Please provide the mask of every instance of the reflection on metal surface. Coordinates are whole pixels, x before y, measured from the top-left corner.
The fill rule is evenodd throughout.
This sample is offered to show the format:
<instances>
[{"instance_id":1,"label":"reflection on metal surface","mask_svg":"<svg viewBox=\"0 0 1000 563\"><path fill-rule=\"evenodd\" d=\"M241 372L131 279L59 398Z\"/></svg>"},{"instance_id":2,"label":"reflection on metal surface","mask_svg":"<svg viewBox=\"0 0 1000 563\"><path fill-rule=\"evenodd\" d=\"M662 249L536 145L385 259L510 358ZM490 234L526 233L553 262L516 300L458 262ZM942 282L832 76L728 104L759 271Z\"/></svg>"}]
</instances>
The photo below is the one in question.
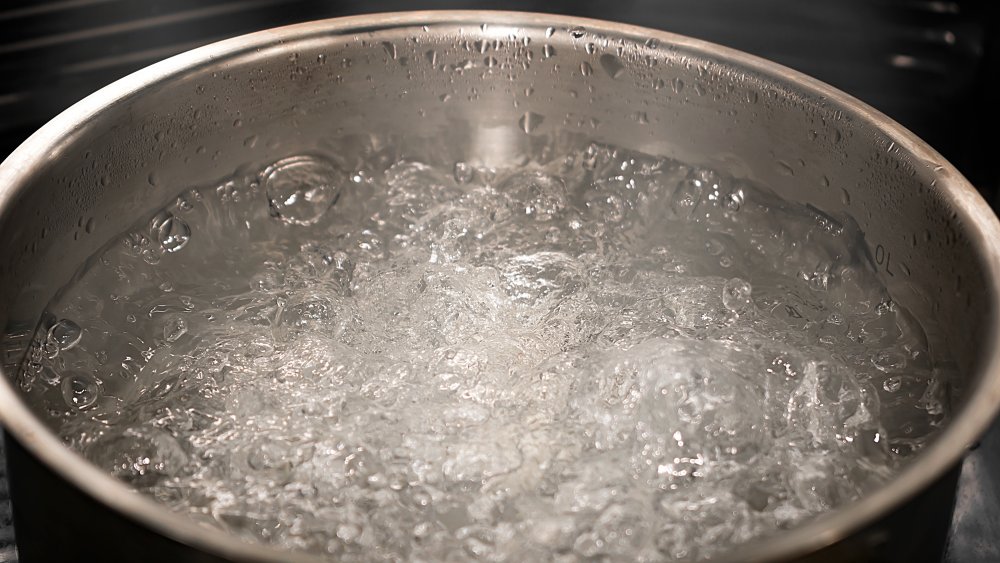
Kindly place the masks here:
<instances>
[{"instance_id":1,"label":"reflection on metal surface","mask_svg":"<svg viewBox=\"0 0 1000 563\"><path fill-rule=\"evenodd\" d=\"M767 0L751 4L738 0L680 0L665 4L649 0L617 2L613 10L597 2L497 2L488 7L568 13L640 24L707 39L776 60L820 78L867 101L911 128L959 165L967 164L966 174L975 180L977 162L969 163L966 157L966 111L984 56L984 19L964 3L947 1L847 1L829 5L806 5L789 0ZM309 0L289 0L285 2L224 0L210 7L192 0L136 2L121 0L62 0L0 10L0 70L19 79L0 84L0 160L39 125L83 96L150 62L220 38L293 22L364 12L409 9L476 7L474 2L451 1L339 3ZM963 470L947 561L995 561L1000 551L1000 485L1000 428L996 424L979 449L970 455ZM0 563L15 559L5 491L0 493ZM939 74L928 81L927 68Z\"/></svg>"},{"instance_id":2,"label":"reflection on metal surface","mask_svg":"<svg viewBox=\"0 0 1000 563\"><path fill-rule=\"evenodd\" d=\"M209 5L193 0L133 2L125 0L68 0L0 11L0 70L20 78L0 85L0 99L14 90L27 94L16 103L0 107L0 154L6 154L33 129L75 101L159 57L165 57L222 38L301 21L370 12L422 9L511 9L576 15L631 23L701 38L756 54L810 74L861 98L914 130L953 161L952 146L958 148L961 124L947 117L961 107L983 56L983 18L972 8L958 9L959 3L912 0L844 0L840 2L803 4L790 0L763 0L751 3L738 0L675 0L666 3L653 0L631 0L610 5L593 1L541 0L486 2L448 0L340 2L317 0L220 0ZM900 53L919 62L918 69L891 65L890 58ZM946 69L939 79L926 80L925 68Z\"/></svg>"}]
</instances>

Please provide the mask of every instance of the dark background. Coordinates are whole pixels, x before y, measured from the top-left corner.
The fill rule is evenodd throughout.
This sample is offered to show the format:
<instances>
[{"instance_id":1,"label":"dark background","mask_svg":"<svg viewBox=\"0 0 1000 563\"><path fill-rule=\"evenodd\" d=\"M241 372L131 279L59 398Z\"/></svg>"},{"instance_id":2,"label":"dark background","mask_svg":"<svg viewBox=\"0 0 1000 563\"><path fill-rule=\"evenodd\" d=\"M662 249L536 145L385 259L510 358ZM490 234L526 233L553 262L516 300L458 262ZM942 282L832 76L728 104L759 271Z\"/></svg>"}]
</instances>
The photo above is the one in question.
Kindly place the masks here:
<instances>
[{"instance_id":1,"label":"dark background","mask_svg":"<svg viewBox=\"0 0 1000 563\"><path fill-rule=\"evenodd\" d=\"M994 134L1000 125L1000 31L997 1L871 0L666 0L457 2L440 1L194 0L0 0L0 159L5 158L25 138L60 111L99 88L135 70L179 52L214 41L265 28L314 19L364 13L421 9L502 9L570 14L647 26L696 37L759 55L813 76L858 97L911 129L958 167L996 207L999 181ZM963 464L948 548L942 559L951 562L1000 562L1000 428L995 427ZM5 490L5 469L0 455L0 563L17 560Z\"/></svg>"}]
</instances>

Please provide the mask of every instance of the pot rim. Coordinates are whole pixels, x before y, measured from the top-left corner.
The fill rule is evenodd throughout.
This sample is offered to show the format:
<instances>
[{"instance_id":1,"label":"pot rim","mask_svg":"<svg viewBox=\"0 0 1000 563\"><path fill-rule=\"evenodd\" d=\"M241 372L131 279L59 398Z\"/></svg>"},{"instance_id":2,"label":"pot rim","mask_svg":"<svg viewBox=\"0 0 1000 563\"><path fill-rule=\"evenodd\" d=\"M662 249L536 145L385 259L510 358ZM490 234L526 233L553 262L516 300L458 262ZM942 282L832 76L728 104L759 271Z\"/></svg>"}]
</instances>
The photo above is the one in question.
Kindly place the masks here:
<instances>
[{"instance_id":1,"label":"pot rim","mask_svg":"<svg viewBox=\"0 0 1000 563\"><path fill-rule=\"evenodd\" d=\"M313 21L260 31L203 46L171 57L115 81L68 108L35 132L0 164L0 219L35 171L51 157L52 149L72 137L74 131L97 115L162 82L175 78L203 66L267 47L294 48L295 43L312 37L376 32L405 27L466 24L478 31L481 24L518 28L581 27L611 36L658 40L661 46L676 46L693 53L757 72L762 76L824 98L827 103L880 130L915 157L940 164L938 189L968 231L969 243L978 251L993 295L1000 295L1000 222L975 188L943 157L901 125L863 102L807 75L744 52L672 33L619 23L562 15L488 10L484 11L423 11L371 14ZM810 552L837 542L903 504L954 466L990 423L1000 408L1000 345L984 354L979 367L980 380L960 412L932 443L890 482L865 497L787 531L756 540L738 548L739 561L783 560ZM253 544L216 529L202 526L134 491L62 444L40 419L34 416L14 389L8 374L0 378L0 420L8 433L58 475L104 505L175 541L225 557L247 560L317 561L313 556ZM988 341L996 341L1000 325L996 298L991 305ZM721 559L737 558L735 553Z\"/></svg>"}]
</instances>

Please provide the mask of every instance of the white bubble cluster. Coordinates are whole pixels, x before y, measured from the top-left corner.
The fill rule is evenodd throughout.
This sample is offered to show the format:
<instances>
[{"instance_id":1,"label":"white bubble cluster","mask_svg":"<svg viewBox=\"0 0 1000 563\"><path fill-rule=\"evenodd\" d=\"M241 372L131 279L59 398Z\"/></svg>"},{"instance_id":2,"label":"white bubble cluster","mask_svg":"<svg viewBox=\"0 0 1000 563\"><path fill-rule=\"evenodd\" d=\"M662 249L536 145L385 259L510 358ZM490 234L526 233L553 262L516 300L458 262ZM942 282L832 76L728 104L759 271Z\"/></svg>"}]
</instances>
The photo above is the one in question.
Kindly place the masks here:
<instances>
[{"instance_id":1,"label":"white bubble cluster","mask_svg":"<svg viewBox=\"0 0 1000 563\"><path fill-rule=\"evenodd\" d=\"M488 561L701 559L786 528L857 498L884 481L947 420L948 358L932 354L919 325L885 292L853 220L782 200L762 188L703 169L608 147L555 145L536 160L502 169L402 157L374 141L358 155L294 156L212 187L189 191L113 244L51 305L21 372L33 400L68 442L105 470L179 512L242 537L344 561L481 559Z\"/></svg>"}]
</instances>

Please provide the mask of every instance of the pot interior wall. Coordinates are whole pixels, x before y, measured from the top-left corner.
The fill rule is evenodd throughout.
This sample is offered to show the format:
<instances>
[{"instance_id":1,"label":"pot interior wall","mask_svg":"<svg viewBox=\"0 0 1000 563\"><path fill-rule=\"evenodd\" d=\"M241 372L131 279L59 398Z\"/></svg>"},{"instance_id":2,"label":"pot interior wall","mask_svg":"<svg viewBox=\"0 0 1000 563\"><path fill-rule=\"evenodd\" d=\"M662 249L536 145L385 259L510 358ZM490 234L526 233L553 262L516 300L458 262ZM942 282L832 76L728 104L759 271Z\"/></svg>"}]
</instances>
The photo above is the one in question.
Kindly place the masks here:
<instances>
[{"instance_id":1,"label":"pot interior wall","mask_svg":"<svg viewBox=\"0 0 1000 563\"><path fill-rule=\"evenodd\" d=\"M424 26L406 25L341 34L335 26L289 42L279 33L262 48L243 48L133 91L102 107L86 101L91 117L74 130L50 130L52 149L31 162L9 161L5 167L33 166L1 213L4 247L0 252L0 323L6 327L5 370L11 377L43 307L81 262L137 218L157 208L184 189L227 176L241 166L308 151L350 153L358 143L399 142L403 154L426 155L490 164L520 159L555 142L585 138L702 165L768 186L786 198L807 203L829 213L848 212L864 229L872 258L894 296L920 318L934 347L948 346L965 374L974 374L994 304L984 272L985 257L966 228L969 217L955 210L956 196L938 189L948 181L942 163L915 158L911 139L889 137L849 107L813 93L794 76L773 76L745 56L722 62L693 40L667 45L640 35L625 36L591 25L580 28L488 25L470 19ZM159 67L180 68L186 54ZM972 382L956 382L957 399Z\"/></svg>"}]
</instances>

